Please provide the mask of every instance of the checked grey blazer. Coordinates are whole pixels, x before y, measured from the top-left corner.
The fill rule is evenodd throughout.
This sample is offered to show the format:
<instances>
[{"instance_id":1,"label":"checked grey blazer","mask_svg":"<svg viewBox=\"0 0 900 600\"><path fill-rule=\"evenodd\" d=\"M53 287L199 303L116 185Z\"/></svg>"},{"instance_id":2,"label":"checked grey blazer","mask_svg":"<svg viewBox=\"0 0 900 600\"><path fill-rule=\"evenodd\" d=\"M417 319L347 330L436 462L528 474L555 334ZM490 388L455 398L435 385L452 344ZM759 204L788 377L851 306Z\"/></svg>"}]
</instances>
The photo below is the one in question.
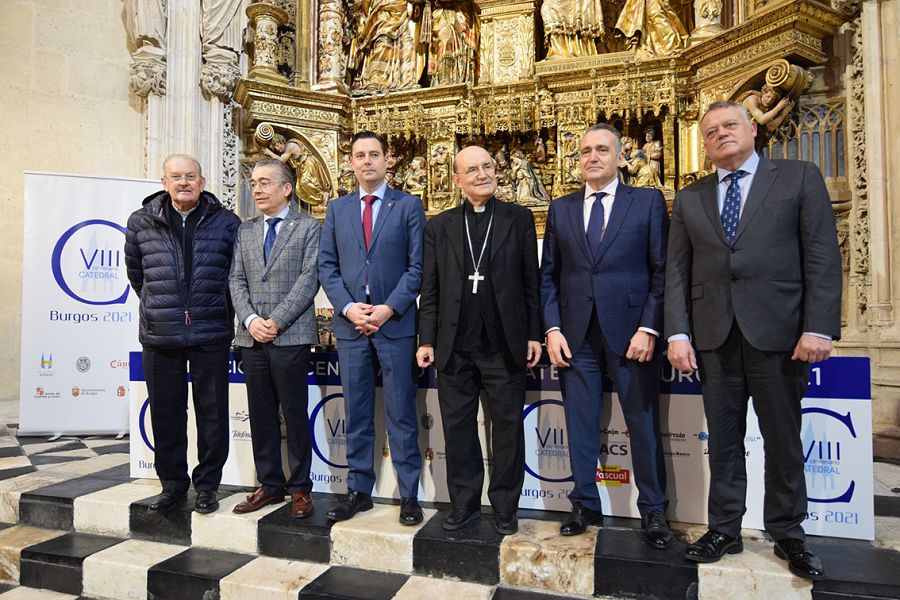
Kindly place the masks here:
<instances>
[{"instance_id":1,"label":"checked grey blazer","mask_svg":"<svg viewBox=\"0 0 900 600\"><path fill-rule=\"evenodd\" d=\"M263 260L263 237L265 216L261 215L247 220L238 229L229 283L233 303L238 321L235 346L250 347L255 343L243 323L252 313L275 321L280 332L273 344L286 346L318 343L314 299L319 287L317 266L320 232L320 222L307 214L299 212L292 203L285 221L281 225L267 264Z\"/></svg>"}]
</instances>

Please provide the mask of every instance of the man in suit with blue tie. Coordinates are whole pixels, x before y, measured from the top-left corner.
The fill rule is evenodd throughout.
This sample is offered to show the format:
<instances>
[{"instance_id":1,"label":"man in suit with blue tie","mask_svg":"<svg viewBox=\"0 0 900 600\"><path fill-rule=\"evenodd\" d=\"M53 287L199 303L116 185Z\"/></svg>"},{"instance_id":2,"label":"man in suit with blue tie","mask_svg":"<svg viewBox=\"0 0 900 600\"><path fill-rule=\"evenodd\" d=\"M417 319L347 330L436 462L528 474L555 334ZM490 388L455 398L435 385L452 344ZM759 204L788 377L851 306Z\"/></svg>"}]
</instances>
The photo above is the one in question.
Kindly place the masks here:
<instances>
[{"instance_id":1,"label":"man in suit with blue tie","mask_svg":"<svg viewBox=\"0 0 900 600\"><path fill-rule=\"evenodd\" d=\"M263 214L243 222L238 231L230 280L230 289L239 325L234 345L243 348L243 369L246 381L255 468L261 487L232 509L239 514L252 512L270 504L284 501L285 493L291 494L291 515L301 518L311 515L313 510L310 494L311 441L309 432L307 375L309 368L310 348L317 340L314 299L318 289L317 261L320 227L316 219L292 206L293 175L287 165L275 159L263 159L254 166L250 183L254 201ZM284 418L287 435L289 478L285 478L281 457L281 430L278 413L280 405Z\"/></svg>"},{"instance_id":2,"label":"man in suit with blue tie","mask_svg":"<svg viewBox=\"0 0 900 600\"><path fill-rule=\"evenodd\" d=\"M397 475L402 500L399 521L407 526L422 522L423 514L417 500L421 460L418 444L416 401L417 382L415 371L416 301L421 285L425 215L421 199L387 187L387 144L382 136L363 130L352 137L350 162L359 184L359 190L331 201L328 207L320 245L319 276L323 287L335 311L333 330L337 342L346 416L347 457L349 468L347 497L328 512L328 518L339 522L373 507L371 496L375 481L374 460L375 425L374 418L376 364L380 366L391 459Z\"/></svg>"},{"instance_id":3,"label":"man in suit with blue tie","mask_svg":"<svg viewBox=\"0 0 900 600\"><path fill-rule=\"evenodd\" d=\"M596 124L587 130L580 143L580 165L585 188L551 202L544 236L541 271L541 294L548 353L552 364L559 368L569 439L570 463L575 486L569 496L573 509L560 528L563 535L582 534L588 525L602 522L602 508L595 477L600 450L599 435L603 371L607 372L616 387L630 437L631 455L646 543L655 548L667 548L672 538L666 521L665 470L658 423L659 353L656 342L662 330L665 259L668 225L665 202L659 190L627 187L616 179L622 148L619 132L609 124Z\"/></svg>"},{"instance_id":4,"label":"man in suit with blue tie","mask_svg":"<svg viewBox=\"0 0 900 600\"><path fill-rule=\"evenodd\" d=\"M751 395L764 441L765 461L764 527L776 543L774 551L796 576L815 580L824 578L824 565L806 546L802 523L806 518L807 500L803 445L801 441L802 399L808 386L809 364L829 358L833 339L839 339L842 283L840 252L829 195L820 171L811 163L793 160L769 160L755 153L757 126L743 106L730 102L714 102L699 122L705 148L717 171L677 193L673 214L667 266L665 323L669 362L681 372L701 371L704 407L709 431L710 488L708 502L709 531L686 549L685 559L706 564L743 550L741 531L747 484L744 443L748 400Z\"/></svg>"}]
</instances>

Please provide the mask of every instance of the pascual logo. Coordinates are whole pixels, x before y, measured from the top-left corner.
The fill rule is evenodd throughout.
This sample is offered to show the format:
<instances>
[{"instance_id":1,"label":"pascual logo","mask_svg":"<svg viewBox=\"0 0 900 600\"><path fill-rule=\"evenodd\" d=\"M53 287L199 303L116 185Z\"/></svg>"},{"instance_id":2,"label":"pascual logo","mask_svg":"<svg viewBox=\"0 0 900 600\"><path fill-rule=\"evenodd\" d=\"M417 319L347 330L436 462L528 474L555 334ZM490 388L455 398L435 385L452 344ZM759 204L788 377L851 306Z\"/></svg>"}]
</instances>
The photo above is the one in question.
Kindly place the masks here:
<instances>
[{"instance_id":1,"label":"pascual logo","mask_svg":"<svg viewBox=\"0 0 900 600\"><path fill-rule=\"evenodd\" d=\"M525 470L532 476L542 481L554 483L568 482L572 480L569 462L569 453L563 408L563 403L559 400L541 400L527 406L523 412L524 425L526 434L536 441L533 451L526 453Z\"/></svg>"},{"instance_id":2,"label":"pascual logo","mask_svg":"<svg viewBox=\"0 0 900 600\"><path fill-rule=\"evenodd\" d=\"M76 361L75 366L77 370L81 373L85 373L90 370L91 366L91 362L89 358L85 356L80 356Z\"/></svg>"},{"instance_id":3,"label":"pascual logo","mask_svg":"<svg viewBox=\"0 0 900 600\"><path fill-rule=\"evenodd\" d=\"M53 369L53 361L52 354L47 355L41 354L40 367L42 370L47 369Z\"/></svg>"},{"instance_id":4,"label":"pascual logo","mask_svg":"<svg viewBox=\"0 0 900 600\"><path fill-rule=\"evenodd\" d=\"M617 487L630 484L630 470L625 469L618 465L600 465L597 469L595 480L601 485L612 487Z\"/></svg>"},{"instance_id":5,"label":"pascual logo","mask_svg":"<svg viewBox=\"0 0 900 600\"><path fill-rule=\"evenodd\" d=\"M338 392L325 397L315 406L310 417L312 433L312 448L314 452L323 462L332 467L344 469L349 468L346 459L346 437L345 424L344 397L342 393Z\"/></svg>"},{"instance_id":6,"label":"pascual logo","mask_svg":"<svg viewBox=\"0 0 900 600\"><path fill-rule=\"evenodd\" d=\"M852 420L852 413L841 414L825 408L813 407L803 409L804 420L803 443L808 495L809 502L830 503L851 502L857 485L851 474L851 470L843 468L842 461L846 454L854 451L854 447L859 439Z\"/></svg>"},{"instance_id":7,"label":"pascual logo","mask_svg":"<svg viewBox=\"0 0 900 600\"><path fill-rule=\"evenodd\" d=\"M54 247L51 258L51 265L54 278L61 289L70 297L83 304L97 305L124 304L130 291L125 272L122 238L126 231L124 227L110 221L101 219L91 219L76 224L64 232Z\"/></svg>"}]
</instances>

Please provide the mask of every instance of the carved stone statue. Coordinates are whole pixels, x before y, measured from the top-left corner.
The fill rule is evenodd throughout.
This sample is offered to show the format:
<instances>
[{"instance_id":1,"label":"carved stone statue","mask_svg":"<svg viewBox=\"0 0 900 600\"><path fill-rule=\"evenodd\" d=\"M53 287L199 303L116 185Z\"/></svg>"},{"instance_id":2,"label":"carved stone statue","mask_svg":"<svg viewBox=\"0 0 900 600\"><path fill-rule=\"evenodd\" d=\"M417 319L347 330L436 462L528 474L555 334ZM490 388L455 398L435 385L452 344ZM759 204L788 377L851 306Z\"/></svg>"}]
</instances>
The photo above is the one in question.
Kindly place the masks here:
<instances>
[{"instance_id":1,"label":"carved stone statue","mask_svg":"<svg viewBox=\"0 0 900 600\"><path fill-rule=\"evenodd\" d=\"M629 136L621 136L622 151L622 155L619 162L619 181L627 185L630 185L633 178L629 171L629 167L630 163L633 158L635 150L634 145L634 139Z\"/></svg>"},{"instance_id":2,"label":"carved stone statue","mask_svg":"<svg viewBox=\"0 0 900 600\"><path fill-rule=\"evenodd\" d=\"M412 195L419 196L422 201L426 209L427 207L426 195L427 177L427 173L425 165L425 158L417 156L412 158L408 167L404 175L403 186L405 190Z\"/></svg>"},{"instance_id":3,"label":"carved stone statue","mask_svg":"<svg viewBox=\"0 0 900 600\"><path fill-rule=\"evenodd\" d=\"M536 206L548 204L550 199L545 187L530 161L521 150L516 150L511 154L512 172L512 177L515 187L514 201L518 204L526 206Z\"/></svg>"},{"instance_id":4,"label":"carved stone statue","mask_svg":"<svg viewBox=\"0 0 900 600\"><path fill-rule=\"evenodd\" d=\"M451 163L451 155L450 151L445 143L439 143L432 148L430 156L430 179L431 189L434 194L429 197L429 210L442 210L449 207L454 199L450 193L451 172L452 168Z\"/></svg>"},{"instance_id":5,"label":"carved stone statue","mask_svg":"<svg viewBox=\"0 0 900 600\"><path fill-rule=\"evenodd\" d=\"M651 57L662 56L669 56L683 49L688 35L687 30L667 0L626 0L615 26L629 41L631 47L639 47L640 51Z\"/></svg>"},{"instance_id":6,"label":"carved stone statue","mask_svg":"<svg viewBox=\"0 0 900 600\"><path fill-rule=\"evenodd\" d=\"M740 99L740 103L747 109L751 117L758 125L758 131L756 139L757 149L765 146L771 134L777 130L788 116L795 104L790 97L782 97L778 90L769 84L764 84L761 91L750 90Z\"/></svg>"},{"instance_id":7,"label":"carved stone statue","mask_svg":"<svg viewBox=\"0 0 900 600\"><path fill-rule=\"evenodd\" d=\"M338 195L345 195L356 189L357 183L354 172L350 163L350 156L345 154L342 160L338 177Z\"/></svg>"},{"instance_id":8,"label":"carved stone statue","mask_svg":"<svg viewBox=\"0 0 900 600\"><path fill-rule=\"evenodd\" d=\"M136 47L150 45L159 48L166 48L166 36L167 18L165 4L165 0L127 0L126 5L127 24L133 40Z\"/></svg>"},{"instance_id":9,"label":"carved stone statue","mask_svg":"<svg viewBox=\"0 0 900 600\"><path fill-rule=\"evenodd\" d=\"M415 36L415 24L412 19L413 4L405 0L351 0L350 8L357 24L356 34L352 40L350 54L350 66L356 73L352 88L359 92L393 91L416 87L424 65L417 58Z\"/></svg>"},{"instance_id":10,"label":"carved stone statue","mask_svg":"<svg viewBox=\"0 0 900 600\"><path fill-rule=\"evenodd\" d=\"M433 9L431 2L427 3L422 19L421 42L428 46L428 70L431 86L466 83L474 80L478 38L478 24L474 5L468 1L458 2L454 0L434 0Z\"/></svg>"},{"instance_id":11,"label":"carved stone statue","mask_svg":"<svg viewBox=\"0 0 900 600\"><path fill-rule=\"evenodd\" d=\"M296 178L295 191L298 198L305 203L314 206L325 205L331 195L332 188L329 175L324 165L305 148L302 143L294 139L286 140L282 134L275 134L270 144L271 148L263 148L263 153L288 164L294 172Z\"/></svg>"},{"instance_id":12,"label":"carved stone statue","mask_svg":"<svg viewBox=\"0 0 900 600\"><path fill-rule=\"evenodd\" d=\"M547 50L546 59L552 59L591 56L597 54L597 41L604 33L602 8L600 0L545 0L541 7L541 15L547 40Z\"/></svg>"},{"instance_id":13,"label":"carved stone statue","mask_svg":"<svg viewBox=\"0 0 900 600\"><path fill-rule=\"evenodd\" d=\"M652 128L648 128L645 133L645 143L642 148L646 160L655 173L658 180L661 180L662 174L662 169L663 149L661 141L655 140L655 130Z\"/></svg>"}]
</instances>

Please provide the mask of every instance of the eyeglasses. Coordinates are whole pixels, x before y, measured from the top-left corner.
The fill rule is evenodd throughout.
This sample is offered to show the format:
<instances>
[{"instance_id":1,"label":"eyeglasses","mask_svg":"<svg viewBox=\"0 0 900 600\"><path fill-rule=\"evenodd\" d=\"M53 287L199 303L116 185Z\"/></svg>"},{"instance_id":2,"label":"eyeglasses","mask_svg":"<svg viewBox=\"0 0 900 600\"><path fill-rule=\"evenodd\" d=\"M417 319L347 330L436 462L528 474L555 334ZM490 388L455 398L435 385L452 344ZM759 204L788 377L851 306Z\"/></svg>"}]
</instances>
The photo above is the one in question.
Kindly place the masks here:
<instances>
[{"instance_id":1,"label":"eyeglasses","mask_svg":"<svg viewBox=\"0 0 900 600\"><path fill-rule=\"evenodd\" d=\"M476 166L472 166L464 170L464 174L468 176L475 176L479 171L483 172L488 175L494 174L495 168L493 163L486 163Z\"/></svg>"},{"instance_id":2,"label":"eyeglasses","mask_svg":"<svg viewBox=\"0 0 900 600\"><path fill-rule=\"evenodd\" d=\"M251 190L260 189L268 189L275 185L278 185L287 182L277 182L272 180L266 179L262 179L258 180L251 180L250 185Z\"/></svg>"},{"instance_id":3,"label":"eyeglasses","mask_svg":"<svg viewBox=\"0 0 900 600\"><path fill-rule=\"evenodd\" d=\"M178 175L166 175L165 178L170 181L177 183L183 181L188 183L192 183L199 180L201 176L191 173L192 174Z\"/></svg>"}]
</instances>

